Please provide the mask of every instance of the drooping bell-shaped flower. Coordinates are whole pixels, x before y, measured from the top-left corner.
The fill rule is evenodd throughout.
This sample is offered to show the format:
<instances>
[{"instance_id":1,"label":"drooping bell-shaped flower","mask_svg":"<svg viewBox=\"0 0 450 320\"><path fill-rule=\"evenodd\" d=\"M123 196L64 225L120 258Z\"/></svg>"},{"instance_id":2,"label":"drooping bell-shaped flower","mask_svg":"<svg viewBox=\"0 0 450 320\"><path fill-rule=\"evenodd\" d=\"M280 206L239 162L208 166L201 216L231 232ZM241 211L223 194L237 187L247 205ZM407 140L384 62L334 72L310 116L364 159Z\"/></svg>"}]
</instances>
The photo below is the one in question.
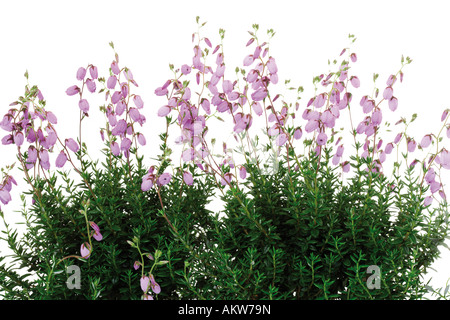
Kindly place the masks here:
<instances>
[{"instance_id":1,"label":"drooping bell-shaped flower","mask_svg":"<svg viewBox=\"0 0 450 320\"><path fill-rule=\"evenodd\" d=\"M382 113L380 109L377 109L373 112L372 117L372 124L375 126L377 126L381 124L382 120Z\"/></svg>"},{"instance_id":2,"label":"drooping bell-shaped flower","mask_svg":"<svg viewBox=\"0 0 450 320\"><path fill-rule=\"evenodd\" d=\"M191 173L186 171L183 174L183 181L188 185L192 185L193 183L193 177Z\"/></svg>"},{"instance_id":3,"label":"drooping bell-shaped flower","mask_svg":"<svg viewBox=\"0 0 450 320\"><path fill-rule=\"evenodd\" d=\"M154 176L152 172L150 172L145 175L144 176L142 180L141 186L141 190L144 192L150 190L153 186L153 184Z\"/></svg>"},{"instance_id":4,"label":"drooping bell-shaped flower","mask_svg":"<svg viewBox=\"0 0 450 320\"><path fill-rule=\"evenodd\" d=\"M69 139L65 139L65 143L66 147L70 149L71 151L75 153L79 150L79 146L77 142L74 139L70 138Z\"/></svg>"},{"instance_id":5,"label":"drooping bell-shaped flower","mask_svg":"<svg viewBox=\"0 0 450 320\"><path fill-rule=\"evenodd\" d=\"M313 104L316 108L320 108L325 104L326 100L326 94L324 93L320 93L322 94L317 95L314 100Z\"/></svg>"},{"instance_id":6,"label":"drooping bell-shaped flower","mask_svg":"<svg viewBox=\"0 0 450 320\"><path fill-rule=\"evenodd\" d=\"M276 139L276 145L278 146L282 146L287 142L288 138L286 134L284 133L282 133L278 135Z\"/></svg>"},{"instance_id":7,"label":"drooping bell-shaped flower","mask_svg":"<svg viewBox=\"0 0 450 320\"><path fill-rule=\"evenodd\" d=\"M86 242L81 245L80 251L82 258L87 259L90 257L91 253L91 247L89 243L87 242Z\"/></svg>"},{"instance_id":8,"label":"drooping bell-shaped flower","mask_svg":"<svg viewBox=\"0 0 450 320\"><path fill-rule=\"evenodd\" d=\"M117 83L117 79L116 76L112 75L114 76L110 76L107 81L107 88L110 89L114 89Z\"/></svg>"},{"instance_id":9,"label":"drooping bell-shaped flower","mask_svg":"<svg viewBox=\"0 0 450 320\"><path fill-rule=\"evenodd\" d=\"M145 276L141 277L140 281L141 289L144 293L147 293L148 290L150 285L150 280L148 276Z\"/></svg>"},{"instance_id":10,"label":"drooping bell-shaped flower","mask_svg":"<svg viewBox=\"0 0 450 320\"><path fill-rule=\"evenodd\" d=\"M245 166L241 166L239 170L239 174L241 179L246 179L247 173Z\"/></svg>"},{"instance_id":11,"label":"drooping bell-shaped flower","mask_svg":"<svg viewBox=\"0 0 450 320\"><path fill-rule=\"evenodd\" d=\"M450 171L450 152L446 150L442 150L444 151L441 151L439 159L440 163L440 165L446 169L449 169Z\"/></svg>"},{"instance_id":12,"label":"drooping bell-shaped flower","mask_svg":"<svg viewBox=\"0 0 450 320\"><path fill-rule=\"evenodd\" d=\"M266 98L268 94L267 90L262 88L261 88L251 94L251 96L252 100L256 101L260 101Z\"/></svg>"},{"instance_id":13,"label":"drooping bell-shaped flower","mask_svg":"<svg viewBox=\"0 0 450 320\"><path fill-rule=\"evenodd\" d=\"M80 92L80 88L77 86L75 85L70 87L66 90L66 94L70 96L74 95Z\"/></svg>"},{"instance_id":14,"label":"drooping bell-shaped flower","mask_svg":"<svg viewBox=\"0 0 450 320\"><path fill-rule=\"evenodd\" d=\"M67 157L64 151L61 151L56 159L55 165L57 166L55 167L62 168L64 166L67 160Z\"/></svg>"},{"instance_id":15,"label":"drooping bell-shaped flower","mask_svg":"<svg viewBox=\"0 0 450 320\"><path fill-rule=\"evenodd\" d=\"M89 71L92 79L94 79L94 80L98 78L98 68L95 66L90 66Z\"/></svg>"},{"instance_id":16,"label":"drooping bell-shaped flower","mask_svg":"<svg viewBox=\"0 0 450 320\"><path fill-rule=\"evenodd\" d=\"M276 74L278 70L277 65L274 58L273 57L269 57L268 61L266 65L268 69L271 74Z\"/></svg>"},{"instance_id":17,"label":"drooping bell-shaped flower","mask_svg":"<svg viewBox=\"0 0 450 320\"><path fill-rule=\"evenodd\" d=\"M117 136L123 135L126 132L127 128L127 124L125 120L124 119L120 119L117 123L117 125L111 130L111 134Z\"/></svg>"},{"instance_id":18,"label":"drooping bell-shaped flower","mask_svg":"<svg viewBox=\"0 0 450 320\"><path fill-rule=\"evenodd\" d=\"M233 89L233 85L231 81L229 80L224 80L222 83L222 85L224 93L230 93Z\"/></svg>"},{"instance_id":19,"label":"drooping bell-shaped flower","mask_svg":"<svg viewBox=\"0 0 450 320\"><path fill-rule=\"evenodd\" d=\"M319 127L319 121L315 120L309 120L306 125L305 127L305 131L309 133L315 130Z\"/></svg>"},{"instance_id":20,"label":"drooping bell-shaped flower","mask_svg":"<svg viewBox=\"0 0 450 320\"><path fill-rule=\"evenodd\" d=\"M136 107L139 109L143 108L144 103L143 102L142 98L138 95L136 95L133 97L133 101Z\"/></svg>"},{"instance_id":21,"label":"drooping bell-shaped flower","mask_svg":"<svg viewBox=\"0 0 450 320\"><path fill-rule=\"evenodd\" d=\"M426 148L431 144L432 140L432 136L429 134L428 134L424 136L421 141L420 145L422 148Z\"/></svg>"},{"instance_id":22,"label":"drooping bell-shaped flower","mask_svg":"<svg viewBox=\"0 0 450 320\"><path fill-rule=\"evenodd\" d=\"M5 205L9 203L12 199L10 194L9 191L4 188L3 187L0 191L0 201Z\"/></svg>"},{"instance_id":23,"label":"drooping bell-shaped flower","mask_svg":"<svg viewBox=\"0 0 450 320\"><path fill-rule=\"evenodd\" d=\"M434 180L435 182L435 178L436 174L434 169L432 168L430 168L425 175L425 177L424 177L426 182L430 185Z\"/></svg>"},{"instance_id":24,"label":"drooping bell-shaped flower","mask_svg":"<svg viewBox=\"0 0 450 320\"><path fill-rule=\"evenodd\" d=\"M416 141L415 143L414 139L409 139L407 145L408 152L414 152L416 147Z\"/></svg>"},{"instance_id":25,"label":"drooping bell-shaped flower","mask_svg":"<svg viewBox=\"0 0 450 320\"><path fill-rule=\"evenodd\" d=\"M80 99L79 103L79 107L81 111L84 111L82 112L87 113L89 110L89 104L87 100L85 99Z\"/></svg>"},{"instance_id":26,"label":"drooping bell-shaped flower","mask_svg":"<svg viewBox=\"0 0 450 320\"><path fill-rule=\"evenodd\" d=\"M14 135L14 142L17 146L21 146L23 144L24 140L24 136L22 132L16 132Z\"/></svg>"},{"instance_id":27,"label":"drooping bell-shaped flower","mask_svg":"<svg viewBox=\"0 0 450 320\"><path fill-rule=\"evenodd\" d=\"M393 96L388 102L388 105L391 111L395 111L397 109L398 105L398 100L397 98Z\"/></svg>"},{"instance_id":28,"label":"drooping bell-shaped flower","mask_svg":"<svg viewBox=\"0 0 450 320\"><path fill-rule=\"evenodd\" d=\"M254 61L253 55L248 55L244 58L243 65L246 66L250 66Z\"/></svg>"},{"instance_id":29,"label":"drooping bell-shaped flower","mask_svg":"<svg viewBox=\"0 0 450 320\"><path fill-rule=\"evenodd\" d=\"M392 98L393 94L393 88L391 86L387 86L389 87L386 87L383 93L383 98L386 100L390 100Z\"/></svg>"},{"instance_id":30,"label":"drooping bell-shaped flower","mask_svg":"<svg viewBox=\"0 0 450 320\"><path fill-rule=\"evenodd\" d=\"M353 87L358 88L360 87L360 81L358 77L356 76L352 76L350 79L350 81Z\"/></svg>"},{"instance_id":31,"label":"drooping bell-shaped flower","mask_svg":"<svg viewBox=\"0 0 450 320\"><path fill-rule=\"evenodd\" d=\"M432 196L428 196L424 199L424 203L423 203L425 207L429 206L433 202L433 198Z\"/></svg>"},{"instance_id":32,"label":"drooping bell-shaped flower","mask_svg":"<svg viewBox=\"0 0 450 320\"><path fill-rule=\"evenodd\" d=\"M294 132L294 139L298 140L301 139L302 135L302 133L303 133L301 128L297 128Z\"/></svg>"},{"instance_id":33,"label":"drooping bell-shaped flower","mask_svg":"<svg viewBox=\"0 0 450 320\"><path fill-rule=\"evenodd\" d=\"M122 139L120 147L121 149L121 151L128 151L130 149L132 141L128 138L126 137Z\"/></svg>"},{"instance_id":34,"label":"drooping bell-shaped flower","mask_svg":"<svg viewBox=\"0 0 450 320\"><path fill-rule=\"evenodd\" d=\"M152 290L155 294L159 294L161 291L160 285L156 282L153 275L151 273L150 275L150 286Z\"/></svg>"},{"instance_id":35,"label":"drooping bell-shaped flower","mask_svg":"<svg viewBox=\"0 0 450 320\"><path fill-rule=\"evenodd\" d=\"M120 73L120 69L118 65L117 61L114 60L111 64L111 71L116 75L118 75Z\"/></svg>"},{"instance_id":36,"label":"drooping bell-shaped flower","mask_svg":"<svg viewBox=\"0 0 450 320\"><path fill-rule=\"evenodd\" d=\"M141 133L138 133L137 136L137 141L138 141L140 145L145 146L146 144L146 140L145 136Z\"/></svg>"}]
</instances>

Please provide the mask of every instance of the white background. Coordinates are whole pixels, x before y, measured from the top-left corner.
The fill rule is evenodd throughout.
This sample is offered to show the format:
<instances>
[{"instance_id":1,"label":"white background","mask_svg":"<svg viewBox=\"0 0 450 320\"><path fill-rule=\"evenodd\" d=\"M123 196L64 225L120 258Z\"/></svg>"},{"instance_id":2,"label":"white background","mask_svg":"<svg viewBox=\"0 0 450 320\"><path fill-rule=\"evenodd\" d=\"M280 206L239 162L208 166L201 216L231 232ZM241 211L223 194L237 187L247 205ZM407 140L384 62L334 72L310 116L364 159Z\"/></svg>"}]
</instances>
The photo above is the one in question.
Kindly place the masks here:
<instances>
[{"instance_id":1,"label":"white background","mask_svg":"<svg viewBox=\"0 0 450 320\"><path fill-rule=\"evenodd\" d=\"M232 79L234 66L241 66L243 58L254 50L245 47L252 24L259 23L261 39L269 27L277 32L271 42L271 53L277 60L280 82L291 78L293 85L301 85L306 89L301 98L303 107L313 94L312 77L329 71L327 61L337 58L342 49L349 45L348 34L353 34L358 38L352 48L359 58L352 71L361 81L361 88L354 93L357 102L362 95L373 93L372 73L380 73L378 85L382 91L388 75L399 71L401 55L412 57L413 63L404 68L404 81L395 85L394 94L399 99L399 107L395 113L385 112L384 119L392 123L404 115L408 120L414 112L420 116L409 132L419 141L423 135L439 130L441 112L450 106L448 100L449 87L447 78L450 73L450 25L448 1L400 1L394 0L360 1L242 1L229 0L225 1L108 1L79 0L75 1L2 1L0 13L0 109L2 115L9 109L8 105L22 95L26 81L23 74L28 69L30 84L39 86L47 102L47 109L53 111L58 117L57 129L60 137L77 137L78 111L77 98L67 96L64 91L70 86L78 83L75 77L77 69L90 63L98 66L100 75L105 75L114 55L108 43L113 40L120 59L119 66L129 67L140 87L134 91L144 99L144 112L147 122L144 132L147 138L148 148L157 147L157 136L164 123L155 113L165 100L152 94L156 87L160 86L172 75L168 68L169 62L178 67L185 63L191 64L193 54L191 36L197 29L195 17L207 22L201 33L217 45L219 27L226 30L224 43L225 61L230 67L227 74ZM97 107L104 102L99 96L86 94L91 106L91 115L84 125L90 145L100 144L99 127L105 125ZM433 286L443 286L450 276L448 250L443 248L442 257L434 266L437 270L432 281ZM1 146L1 166L15 162L13 146ZM7 206L1 206L11 223L16 220L19 201L13 201ZM96 159L95 146L89 150L92 157ZM16 177L22 187L25 183ZM447 137L444 144L450 147Z\"/></svg>"}]
</instances>

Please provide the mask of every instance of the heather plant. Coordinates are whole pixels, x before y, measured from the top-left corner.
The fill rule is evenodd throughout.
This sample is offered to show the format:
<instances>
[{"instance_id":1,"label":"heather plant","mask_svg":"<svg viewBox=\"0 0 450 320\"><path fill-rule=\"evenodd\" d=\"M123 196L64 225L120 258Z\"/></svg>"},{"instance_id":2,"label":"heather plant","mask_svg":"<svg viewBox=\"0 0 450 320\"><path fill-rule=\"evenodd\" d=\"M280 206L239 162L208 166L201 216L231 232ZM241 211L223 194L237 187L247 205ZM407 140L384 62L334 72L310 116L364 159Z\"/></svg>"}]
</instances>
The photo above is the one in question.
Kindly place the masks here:
<instances>
[{"instance_id":1,"label":"heather plant","mask_svg":"<svg viewBox=\"0 0 450 320\"><path fill-rule=\"evenodd\" d=\"M442 115L439 131L417 138L407 130L416 115L409 120L402 118L395 123L396 137L389 137L390 124L382 119L400 107L393 89L403 81L404 69L413 60L402 57L400 67L378 88L378 74L373 75L373 92L356 100L355 91L366 78L351 71L358 56L350 49L356 38L349 34L350 45L329 66L330 72L313 77L314 93L302 103L303 87L292 87L289 79L281 86L277 61L270 53L270 40L276 33L270 28L261 43L259 25L253 25L241 66L234 68L225 63L225 30L219 29L219 43L215 45L200 33L204 25L197 17L198 30L191 36L195 51L191 62L179 66L169 65L172 75L153 91L161 102L154 113L165 122L165 132L160 133L160 155L140 154L140 146L146 145L144 103L136 92L140 89L129 68L122 66L113 44L114 57L106 77L99 77L96 66L80 67L75 74L78 83L69 87L66 93L77 98L80 112L78 137L60 137L56 131L57 119L47 106L37 86L26 85L26 94L13 103L0 124L8 133L1 141L17 148L17 164L31 190L22 195L22 212L27 228L22 238L8 223L2 210L5 229L3 239L12 251L12 263L2 258L0 283L5 299L387 299L421 299L429 289L423 277L437 258L447 236L448 220L446 196L440 169L450 169L450 153L442 146L443 132L450 138L448 109ZM98 108L105 115L105 125L99 132L104 144L103 159L92 160L81 134L83 120L92 112L85 90L104 94L106 103ZM10 173L14 166L5 167L0 199L5 205L11 200L10 190L17 183ZM342 118L350 124L344 129L336 125ZM447 288L435 292L441 299L446 297ZM211 137L211 128L220 128L220 135ZM56 155L54 170L50 163L51 154Z\"/></svg>"}]
</instances>

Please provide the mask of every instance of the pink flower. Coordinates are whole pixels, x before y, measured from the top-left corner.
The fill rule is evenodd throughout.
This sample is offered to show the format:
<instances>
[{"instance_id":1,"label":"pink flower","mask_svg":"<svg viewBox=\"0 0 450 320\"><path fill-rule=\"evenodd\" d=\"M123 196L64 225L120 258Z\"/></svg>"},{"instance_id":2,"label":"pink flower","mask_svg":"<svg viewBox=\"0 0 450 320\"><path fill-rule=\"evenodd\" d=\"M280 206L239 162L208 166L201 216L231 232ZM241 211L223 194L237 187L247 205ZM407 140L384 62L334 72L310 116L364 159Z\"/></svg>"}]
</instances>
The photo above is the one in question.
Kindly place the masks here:
<instances>
[{"instance_id":1,"label":"pink flower","mask_svg":"<svg viewBox=\"0 0 450 320\"><path fill-rule=\"evenodd\" d=\"M396 76L394 75L390 75L386 83L388 87L389 86L392 86L396 81Z\"/></svg>"},{"instance_id":2,"label":"pink flower","mask_svg":"<svg viewBox=\"0 0 450 320\"><path fill-rule=\"evenodd\" d=\"M125 137L126 138L122 139L120 147L121 149L121 151L128 151L130 149L131 145L131 141L130 139Z\"/></svg>"},{"instance_id":3,"label":"pink flower","mask_svg":"<svg viewBox=\"0 0 450 320\"><path fill-rule=\"evenodd\" d=\"M232 175L232 174L228 172L229 173L225 173L223 177L221 179L221 184L224 186L230 183L231 183Z\"/></svg>"},{"instance_id":4,"label":"pink flower","mask_svg":"<svg viewBox=\"0 0 450 320\"><path fill-rule=\"evenodd\" d=\"M191 67L186 64L185 64L181 67L181 71L184 75L188 75L191 71Z\"/></svg>"},{"instance_id":5,"label":"pink flower","mask_svg":"<svg viewBox=\"0 0 450 320\"><path fill-rule=\"evenodd\" d=\"M326 100L326 94L324 93L317 95L314 100L313 104L316 108L320 108L325 104Z\"/></svg>"},{"instance_id":6,"label":"pink flower","mask_svg":"<svg viewBox=\"0 0 450 320\"><path fill-rule=\"evenodd\" d=\"M24 140L24 136L22 132L16 132L14 135L14 142L17 146L21 146L23 144Z\"/></svg>"},{"instance_id":7,"label":"pink flower","mask_svg":"<svg viewBox=\"0 0 450 320\"><path fill-rule=\"evenodd\" d=\"M243 166L241 166L239 172L239 174L241 179L245 179L247 175L247 172L245 167Z\"/></svg>"},{"instance_id":8,"label":"pink flower","mask_svg":"<svg viewBox=\"0 0 450 320\"><path fill-rule=\"evenodd\" d=\"M441 186L439 182L435 181L433 181L432 183L431 181L430 188L431 192L434 193L438 191Z\"/></svg>"},{"instance_id":9,"label":"pink flower","mask_svg":"<svg viewBox=\"0 0 450 320\"><path fill-rule=\"evenodd\" d=\"M353 86L353 87L358 88L360 87L360 80L357 78L359 77L353 76L350 79L350 81Z\"/></svg>"},{"instance_id":10,"label":"pink flower","mask_svg":"<svg viewBox=\"0 0 450 320\"><path fill-rule=\"evenodd\" d=\"M81 81L85 79L84 78L86 74L86 69L82 67L80 67L77 71L76 78Z\"/></svg>"},{"instance_id":11,"label":"pink flower","mask_svg":"<svg viewBox=\"0 0 450 320\"><path fill-rule=\"evenodd\" d=\"M357 60L357 55L354 53L352 53L350 57L352 61L352 62L356 62Z\"/></svg>"},{"instance_id":12,"label":"pink flower","mask_svg":"<svg viewBox=\"0 0 450 320\"><path fill-rule=\"evenodd\" d=\"M97 79L98 77L98 68L95 66L91 66L89 69L90 74L92 79Z\"/></svg>"},{"instance_id":13,"label":"pink flower","mask_svg":"<svg viewBox=\"0 0 450 320\"><path fill-rule=\"evenodd\" d=\"M414 151L416 147L416 142L412 139L411 138L408 142L407 147L409 152L414 152Z\"/></svg>"},{"instance_id":14,"label":"pink flower","mask_svg":"<svg viewBox=\"0 0 450 320\"><path fill-rule=\"evenodd\" d=\"M3 187L0 191L0 200L4 205L8 204L11 199L12 199L10 193L4 188Z\"/></svg>"},{"instance_id":15,"label":"pink flower","mask_svg":"<svg viewBox=\"0 0 450 320\"><path fill-rule=\"evenodd\" d=\"M372 117L372 124L375 126L377 126L381 124L382 118L382 113L380 109L377 109L373 112Z\"/></svg>"},{"instance_id":16,"label":"pink flower","mask_svg":"<svg viewBox=\"0 0 450 320\"><path fill-rule=\"evenodd\" d=\"M250 66L254 61L253 55L249 55L245 57L243 63L244 66Z\"/></svg>"},{"instance_id":17,"label":"pink flower","mask_svg":"<svg viewBox=\"0 0 450 320\"><path fill-rule=\"evenodd\" d=\"M317 144L320 145L325 145L327 140L327 136L324 132L320 132L317 137Z\"/></svg>"},{"instance_id":18,"label":"pink flower","mask_svg":"<svg viewBox=\"0 0 450 320\"><path fill-rule=\"evenodd\" d=\"M150 275L150 286L152 290L155 294L159 294L161 291L160 285L156 282L153 275L151 273Z\"/></svg>"},{"instance_id":19,"label":"pink flower","mask_svg":"<svg viewBox=\"0 0 450 320\"><path fill-rule=\"evenodd\" d=\"M119 69L117 61L113 61L111 64L111 71L116 75L118 75L120 73L120 69Z\"/></svg>"},{"instance_id":20,"label":"pink flower","mask_svg":"<svg viewBox=\"0 0 450 320\"><path fill-rule=\"evenodd\" d=\"M341 144L338 148L336 152L336 154L338 157L342 157L344 149L344 146Z\"/></svg>"},{"instance_id":21,"label":"pink flower","mask_svg":"<svg viewBox=\"0 0 450 320\"><path fill-rule=\"evenodd\" d=\"M136 271L137 270L140 268L141 264L141 262L137 261L135 261L133 265L133 267Z\"/></svg>"},{"instance_id":22,"label":"pink flower","mask_svg":"<svg viewBox=\"0 0 450 320\"><path fill-rule=\"evenodd\" d=\"M116 136L123 135L127 129L127 124L125 120L124 119L120 119L115 127L112 129L111 134Z\"/></svg>"},{"instance_id":23,"label":"pink flower","mask_svg":"<svg viewBox=\"0 0 450 320\"><path fill-rule=\"evenodd\" d=\"M28 149L28 155L27 162L31 163L35 163L37 159L37 154L38 154L37 150L34 146L30 146Z\"/></svg>"},{"instance_id":24,"label":"pink flower","mask_svg":"<svg viewBox=\"0 0 450 320\"><path fill-rule=\"evenodd\" d=\"M67 160L67 157L63 150L61 151L57 158L55 163L56 167L61 168L64 166Z\"/></svg>"},{"instance_id":25,"label":"pink flower","mask_svg":"<svg viewBox=\"0 0 450 320\"><path fill-rule=\"evenodd\" d=\"M251 94L251 96L252 100L256 101L260 101L266 98L268 94L267 90L261 88Z\"/></svg>"},{"instance_id":26,"label":"pink flower","mask_svg":"<svg viewBox=\"0 0 450 320\"><path fill-rule=\"evenodd\" d=\"M87 242L86 242L82 244L80 250L82 258L87 259L90 257L91 253L91 247L89 243Z\"/></svg>"},{"instance_id":27,"label":"pink flower","mask_svg":"<svg viewBox=\"0 0 450 320\"><path fill-rule=\"evenodd\" d=\"M276 145L279 146L283 146L286 142L288 139L287 135L285 133L281 133L281 134L277 136L276 141Z\"/></svg>"},{"instance_id":28,"label":"pink flower","mask_svg":"<svg viewBox=\"0 0 450 320\"><path fill-rule=\"evenodd\" d=\"M301 139L302 135L302 130L301 128L297 128L294 132L294 139L298 140Z\"/></svg>"},{"instance_id":29,"label":"pink flower","mask_svg":"<svg viewBox=\"0 0 450 320\"><path fill-rule=\"evenodd\" d=\"M147 293L148 290L150 285L150 281L149 277L145 276L143 276L142 278L141 276L140 282L141 288L144 293Z\"/></svg>"},{"instance_id":30,"label":"pink flower","mask_svg":"<svg viewBox=\"0 0 450 320\"><path fill-rule=\"evenodd\" d=\"M116 76L110 76L107 81L107 88L110 89L114 89L116 85L117 81L117 80Z\"/></svg>"},{"instance_id":31,"label":"pink flower","mask_svg":"<svg viewBox=\"0 0 450 320\"><path fill-rule=\"evenodd\" d=\"M393 88L391 86L387 86L389 87L386 87L383 93L383 98L386 100L390 100L392 98L393 94Z\"/></svg>"},{"instance_id":32,"label":"pink flower","mask_svg":"<svg viewBox=\"0 0 450 320\"><path fill-rule=\"evenodd\" d=\"M261 116L263 112L263 110L261 104L258 102L253 102L252 107L253 111L259 116Z\"/></svg>"},{"instance_id":33,"label":"pink flower","mask_svg":"<svg viewBox=\"0 0 450 320\"><path fill-rule=\"evenodd\" d=\"M145 136L141 133L138 133L137 135L137 139L140 145L145 146L146 144L146 140Z\"/></svg>"},{"instance_id":34,"label":"pink flower","mask_svg":"<svg viewBox=\"0 0 450 320\"><path fill-rule=\"evenodd\" d=\"M391 111L395 111L397 109L398 105L398 99L395 97L391 97L391 98L388 103L388 105Z\"/></svg>"},{"instance_id":35,"label":"pink flower","mask_svg":"<svg viewBox=\"0 0 450 320\"><path fill-rule=\"evenodd\" d=\"M191 173L185 171L183 174L183 178L184 182L188 185L192 185L193 183L193 177Z\"/></svg>"},{"instance_id":36,"label":"pink flower","mask_svg":"<svg viewBox=\"0 0 450 320\"><path fill-rule=\"evenodd\" d=\"M278 70L275 60L273 57L268 58L267 67L270 73L272 74L276 74Z\"/></svg>"},{"instance_id":37,"label":"pink flower","mask_svg":"<svg viewBox=\"0 0 450 320\"><path fill-rule=\"evenodd\" d=\"M125 110L126 109L126 105L124 101L120 100L116 105L115 110L115 112L117 116L121 116Z\"/></svg>"},{"instance_id":38,"label":"pink flower","mask_svg":"<svg viewBox=\"0 0 450 320\"><path fill-rule=\"evenodd\" d=\"M49 159L49 155L47 150L44 149L39 151L39 157L40 163L42 167L43 168L47 170L48 170L50 166Z\"/></svg>"},{"instance_id":39,"label":"pink flower","mask_svg":"<svg viewBox=\"0 0 450 320\"><path fill-rule=\"evenodd\" d=\"M115 156L119 156L120 154L120 148L117 142L113 141L110 146L112 154Z\"/></svg>"},{"instance_id":40,"label":"pink flower","mask_svg":"<svg viewBox=\"0 0 450 320\"><path fill-rule=\"evenodd\" d=\"M394 140L394 144L396 144L400 141L402 137L402 133L398 133L400 134L397 134L396 138Z\"/></svg>"},{"instance_id":41,"label":"pink flower","mask_svg":"<svg viewBox=\"0 0 450 320\"><path fill-rule=\"evenodd\" d=\"M87 100L85 99L81 99L79 102L79 106L80 110L81 110L85 113L87 113L89 110L89 104Z\"/></svg>"},{"instance_id":42,"label":"pink flower","mask_svg":"<svg viewBox=\"0 0 450 320\"><path fill-rule=\"evenodd\" d=\"M334 165L338 165L340 161L341 157L340 157L336 154L335 154L332 159L333 166Z\"/></svg>"},{"instance_id":43,"label":"pink flower","mask_svg":"<svg viewBox=\"0 0 450 320\"><path fill-rule=\"evenodd\" d=\"M144 192L149 190L153 187L153 183L154 175L150 172L145 175L144 176L142 180L141 186L141 190Z\"/></svg>"},{"instance_id":44,"label":"pink flower","mask_svg":"<svg viewBox=\"0 0 450 320\"><path fill-rule=\"evenodd\" d=\"M70 87L66 90L66 94L70 96L74 95L80 92L80 88L77 86L75 85Z\"/></svg>"},{"instance_id":45,"label":"pink flower","mask_svg":"<svg viewBox=\"0 0 450 320\"><path fill-rule=\"evenodd\" d=\"M159 184L161 185L165 185L169 183L171 179L171 174L167 173L163 173L163 175L162 173L158 179Z\"/></svg>"},{"instance_id":46,"label":"pink flower","mask_svg":"<svg viewBox=\"0 0 450 320\"><path fill-rule=\"evenodd\" d=\"M164 117L168 115L171 111L171 110L170 106L166 105L161 107L160 107L157 113L159 117Z\"/></svg>"},{"instance_id":47,"label":"pink flower","mask_svg":"<svg viewBox=\"0 0 450 320\"><path fill-rule=\"evenodd\" d=\"M386 145L385 150L384 150L386 154L390 154L392 152L393 148L393 143L390 143Z\"/></svg>"},{"instance_id":48,"label":"pink flower","mask_svg":"<svg viewBox=\"0 0 450 320\"><path fill-rule=\"evenodd\" d=\"M94 93L96 90L96 84L93 80L88 78L86 81L86 83L88 90L92 93Z\"/></svg>"},{"instance_id":49,"label":"pink flower","mask_svg":"<svg viewBox=\"0 0 450 320\"><path fill-rule=\"evenodd\" d=\"M75 153L79 150L79 147L77 143L74 139L70 138L65 140L66 147L67 147L72 151Z\"/></svg>"},{"instance_id":50,"label":"pink flower","mask_svg":"<svg viewBox=\"0 0 450 320\"><path fill-rule=\"evenodd\" d=\"M445 109L441 117L441 122L445 120L447 118L448 112L450 110L446 109L446 111Z\"/></svg>"},{"instance_id":51,"label":"pink flower","mask_svg":"<svg viewBox=\"0 0 450 320\"><path fill-rule=\"evenodd\" d=\"M133 97L133 101L136 107L139 109L143 108L144 102L143 104L142 98L138 95L136 95Z\"/></svg>"},{"instance_id":52,"label":"pink flower","mask_svg":"<svg viewBox=\"0 0 450 320\"><path fill-rule=\"evenodd\" d=\"M350 163L347 161L345 161L345 162L341 164L344 172L349 172L350 168Z\"/></svg>"},{"instance_id":53,"label":"pink flower","mask_svg":"<svg viewBox=\"0 0 450 320\"><path fill-rule=\"evenodd\" d=\"M426 183L430 185L435 179L436 174L433 168L430 168L427 172L424 178L425 178Z\"/></svg>"},{"instance_id":54,"label":"pink flower","mask_svg":"<svg viewBox=\"0 0 450 320\"><path fill-rule=\"evenodd\" d=\"M432 138L430 134L426 135L422 138L420 145L422 148L426 148L427 147L431 144L432 140Z\"/></svg>"},{"instance_id":55,"label":"pink flower","mask_svg":"<svg viewBox=\"0 0 450 320\"><path fill-rule=\"evenodd\" d=\"M254 83L258 78L259 74L257 70L253 69L248 73L247 78L247 82L252 83Z\"/></svg>"},{"instance_id":56,"label":"pink flower","mask_svg":"<svg viewBox=\"0 0 450 320\"><path fill-rule=\"evenodd\" d=\"M319 127L319 122L316 120L309 120L306 125L305 127L305 131L309 133L310 132L311 132L315 130Z\"/></svg>"},{"instance_id":57,"label":"pink flower","mask_svg":"<svg viewBox=\"0 0 450 320\"><path fill-rule=\"evenodd\" d=\"M443 167L450 170L450 152L446 150L442 150L440 154L440 160L439 160L442 167Z\"/></svg>"},{"instance_id":58,"label":"pink flower","mask_svg":"<svg viewBox=\"0 0 450 320\"><path fill-rule=\"evenodd\" d=\"M233 89L233 85L231 81L229 80L224 80L222 84L223 89L224 93L230 93Z\"/></svg>"},{"instance_id":59,"label":"pink flower","mask_svg":"<svg viewBox=\"0 0 450 320\"><path fill-rule=\"evenodd\" d=\"M424 200L424 206L426 207L430 205L431 205L432 201L433 201L433 197L431 196L427 196Z\"/></svg>"}]
</instances>

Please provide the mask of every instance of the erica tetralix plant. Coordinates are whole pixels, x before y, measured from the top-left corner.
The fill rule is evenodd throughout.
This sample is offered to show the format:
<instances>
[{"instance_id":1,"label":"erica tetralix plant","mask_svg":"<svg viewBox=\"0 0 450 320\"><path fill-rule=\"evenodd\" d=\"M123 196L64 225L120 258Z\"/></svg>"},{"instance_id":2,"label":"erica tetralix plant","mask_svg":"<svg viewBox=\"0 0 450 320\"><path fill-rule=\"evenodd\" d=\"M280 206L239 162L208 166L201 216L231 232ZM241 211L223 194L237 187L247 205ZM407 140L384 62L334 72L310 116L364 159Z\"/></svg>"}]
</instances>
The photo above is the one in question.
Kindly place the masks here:
<instances>
[{"instance_id":1,"label":"erica tetralix plant","mask_svg":"<svg viewBox=\"0 0 450 320\"><path fill-rule=\"evenodd\" d=\"M365 75L354 74L352 67L359 60L351 47L356 38L350 34L350 43L329 66L330 72L313 77L314 92L303 101L304 87L291 87L289 80L282 81L281 57L275 57L270 50L270 40L276 33L269 28L266 41L261 41L258 24L253 24L240 64L235 68L226 63L225 31L220 28L218 44L199 33L204 25L197 17L198 31L192 35L193 51L180 66L169 64L171 75L160 80L160 86L151 90L160 103L149 115L164 122L166 130L159 135L161 155L150 155L140 151L150 138L146 132L145 105L131 70L121 62L111 41L114 57L104 77L92 63L75 71L75 83L68 84L66 94L76 99L75 107L80 114L78 137L60 137L56 131L57 119L47 106L39 88L27 85L25 95L14 102L0 124L7 133L1 143L17 148L18 165L31 189L21 197L27 230L20 240L2 214L6 229L4 237L24 275L20 274L4 261L0 266L2 295L6 299L241 299L421 299L428 290L424 278L448 235L448 215L443 170L450 170L450 154L443 143L444 133L450 138L448 109L441 115L439 132L414 136L408 129L417 116L397 121L391 137L388 120L402 109L397 87L404 81L404 67L413 61L402 57L399 70L387 76L381 85L377 82L379 75L373 74L373 92L357 94L367 80ZM85 89L91 94L100 92L106 101L99 109L106 118L99 136L105 146L102 159L93 160L82 138L82 120L94 111ZM12 165L4 169L0 190L0 199L5 206L11 201L11 188L17 184ZM64 168L75 171L78 182Z\"/></svg>"}]
</instances>

